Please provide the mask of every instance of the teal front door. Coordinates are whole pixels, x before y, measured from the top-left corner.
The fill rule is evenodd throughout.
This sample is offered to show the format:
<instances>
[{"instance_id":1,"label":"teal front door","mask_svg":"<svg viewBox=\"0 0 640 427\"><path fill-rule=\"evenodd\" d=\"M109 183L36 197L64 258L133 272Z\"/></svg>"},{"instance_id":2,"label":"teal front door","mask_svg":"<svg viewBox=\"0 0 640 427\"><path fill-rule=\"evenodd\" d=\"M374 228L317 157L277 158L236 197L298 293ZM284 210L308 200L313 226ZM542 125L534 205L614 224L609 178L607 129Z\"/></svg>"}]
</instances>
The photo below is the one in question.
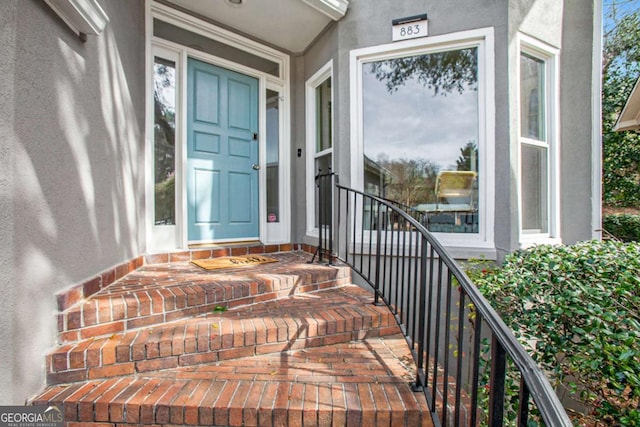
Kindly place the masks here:
<instances>
[{"instance_id":1,"label":"teal front door","mask_svg":"<svg viewBox=\"0 0 640 427\"><path fill-rule=\"evenodd\" d=\"M193 242L205 242L225 240L251 240L259 238L259 200L258 183L259 179L258 106L258 82L255 78L189 58L188 62L187 125L187 192L188 214L188 241Z\"/></svg>"}]
</instances>

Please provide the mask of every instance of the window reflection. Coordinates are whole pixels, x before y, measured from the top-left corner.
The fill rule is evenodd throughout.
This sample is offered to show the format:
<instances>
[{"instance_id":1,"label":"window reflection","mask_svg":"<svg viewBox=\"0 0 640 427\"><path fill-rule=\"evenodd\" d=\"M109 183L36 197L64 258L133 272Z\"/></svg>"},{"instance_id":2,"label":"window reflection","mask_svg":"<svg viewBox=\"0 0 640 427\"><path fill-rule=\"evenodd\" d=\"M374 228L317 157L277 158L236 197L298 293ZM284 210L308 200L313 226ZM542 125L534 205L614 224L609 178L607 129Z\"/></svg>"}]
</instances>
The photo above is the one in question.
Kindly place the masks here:
<instances>
[{"instance_id":1,"label":"window reflection","mask_svg":"<svg viewBox=\"0 0 640 427\"><path fill-rule=\"evenodd\" d=\"M547 178L548 174L547 169L547 148L528 144L522 144L521 153L522 181L522 228L525 233L548 233L547 196Z\"/></svg>"},{"instance_id":2,"label":"window reflection","mask_svg":"<svg viewBox=\"0 0 640 427\"><path fill-rule=\"evenodd\" d=\"M331 78L329 77L316 88L316 152L318 153L331 148L332 146L332 129L331 110L332 106L331 101Z\"/></svg>"},{"instance_id":3,"label":"window reflection","mask_svg":"<svg viewBox=\"0 0 640 427\"><path fill-rule=\"evenodd\" d=\"M454 233L478 233L479 127L477 82L477 48L468 48L373 62L363 66L363 112L365 191L396 202L418 214L431 231Z\"/></svg>"},{"instance_id":4,"label":"window reflection","mask_svg":"<svg viewBox=\"0 0 640 427\"><path fill-rule=\"evenodd\" d=\"M316 174L326 174L332 172L332 146L333 142L332 131L332 100L331 77L329 77L315 88L316 118L315 128L316 130L316 152L314 156L314 170ZM316 208L315 226L318 227L321 225L326 226L331 217L330 214L331 206L327 204L323 206L323 224L320 224L320 220ZM326 186L321 200L330 200L331 194L331 190L330 186ZM320 195L316 194L315 198L315 206L319 206L319 202Z\"/></svg>"},{"instance_id":5,"label":"window reflection","mask_svg":"<svg viewBox=\"0 0 640 427\"><path fill-rule=\"evenodd\" d=\"M521 136L530 138L541 141L545 141L545 129L544 80L544 62L540 60L524 54L520 55L521 79L520 85L521 93Z\"/></svg>"},{"instance_id":6,"label":"window reflection","mask_svg":"<svg viewBox=\"0 0 640 427\"><path fill-rule=\"evenodd\" d=\"M155 56L154 63L154 175L155 193L154 197L155 205L155 225L172 225L176 224L175 215L175 136L176 72L175 63Z\"/></svg>"}]
</instances>

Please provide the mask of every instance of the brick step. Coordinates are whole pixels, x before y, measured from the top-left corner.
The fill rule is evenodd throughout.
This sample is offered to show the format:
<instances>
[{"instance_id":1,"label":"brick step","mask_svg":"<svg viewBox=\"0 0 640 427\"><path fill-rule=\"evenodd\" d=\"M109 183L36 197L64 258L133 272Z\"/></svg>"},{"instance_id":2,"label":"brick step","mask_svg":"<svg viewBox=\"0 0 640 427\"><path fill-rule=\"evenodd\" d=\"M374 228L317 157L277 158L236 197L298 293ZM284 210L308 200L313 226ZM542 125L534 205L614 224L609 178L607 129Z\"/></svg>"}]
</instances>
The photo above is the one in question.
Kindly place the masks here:
<instances>
[{"instance_id":1,"label":"brick step","mask_svg":"<svg viewBox=\"0 0 640 427\"><path fill-rule=\"evenodd\" d=\"M433 426L424 393L413 393L407 384L414 376L409 349L401 335L387 337L366 338L358 342L350 342L216 362L101 380L51 386L33 400L33 404L55 404L62 408L69 427L99 425L103 427L121 425L170 425L289 426L299 425L328 426L336 425L399 426Z\"/></svg>"},{"instance_id":2,"label":"brick step","mask_svg":"<svg viewBox=\"0 0 640 427\"><path fill-rule=\"evenodd\" d=\"M392 314L384 307L373 306L371 293L353 285L297 295L278 300L241 307L194 318L116 334L106 337L89 339L57 348L47 358L47 384L68 383L144 372L180 366L185 366L294 349L306 348L398 333L399 329Z\"/></svg>"},{"instance_id":3,"label":"brick step","mask_svg":"<svg viewBox=\"0 0 640 427\"><path fill-rule=\"evenodd\" d=\"M267 254L280 262L249 268L208 271L187 262L148 265L141 267L86 299L81 301L58 315L59 342L64 343L76 342L94 337L107 336L118 333L200 315L210 312L219 306L234 307L281 298L285 296L334 287L351 283L351 272L347 266L329 266L307 263L311 256L302 252Z\"/></svg>"}]
</instances>

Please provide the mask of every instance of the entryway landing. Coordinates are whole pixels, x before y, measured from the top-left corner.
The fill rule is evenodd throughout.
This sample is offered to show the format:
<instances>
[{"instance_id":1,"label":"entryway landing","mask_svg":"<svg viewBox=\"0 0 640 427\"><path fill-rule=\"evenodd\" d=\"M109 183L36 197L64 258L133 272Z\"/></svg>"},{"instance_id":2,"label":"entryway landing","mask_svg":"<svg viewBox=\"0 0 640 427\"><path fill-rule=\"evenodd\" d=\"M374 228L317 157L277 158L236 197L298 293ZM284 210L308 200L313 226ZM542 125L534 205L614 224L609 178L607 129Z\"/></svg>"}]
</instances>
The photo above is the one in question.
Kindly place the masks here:
<instances>
[{"instance_id":1,"label":"entryway landing","mask_svg":"<svg viewBox=\"0 0 640 427\"><path fill-rule=\"evenodd\" d=\"M61 405L68 425L315 425L432 425L424 394L411 391L409 384L415 375L410 352L388 308L373 305L372 293L352 284L349 267L310 264L311 254L300 250L265 253L264 246L261 253L278 261L249 267L207 271L189 261L207 254L191 252L188 259L147 263L61 312L60 346L47 355L47 387L32 403Z\"/></svg>"}]
</instances>

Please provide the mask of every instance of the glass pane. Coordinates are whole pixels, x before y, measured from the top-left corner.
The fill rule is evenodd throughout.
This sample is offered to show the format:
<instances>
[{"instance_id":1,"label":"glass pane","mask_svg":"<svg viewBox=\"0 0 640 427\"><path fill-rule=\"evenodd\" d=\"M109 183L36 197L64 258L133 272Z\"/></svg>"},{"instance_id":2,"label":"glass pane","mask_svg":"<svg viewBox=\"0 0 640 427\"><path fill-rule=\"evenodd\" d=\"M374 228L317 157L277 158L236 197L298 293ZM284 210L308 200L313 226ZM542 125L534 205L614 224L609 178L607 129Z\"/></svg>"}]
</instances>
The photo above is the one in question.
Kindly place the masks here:
<instances>
[{"instance_id":1,"label":"glass pane","mask_svg":"<svg viewBox=\"0 0 640 427\"><path fill-rule=\"evenodd\" d=\"M154 147L155 203L155 225L175 225L175 114L176 96L175 63L155 56L154 65Z\"/></svg>"},{"instance_id":2,"label":"glass pane","mask_svg":"<svg viewBox=\"0 0 640 427\"><path fill-rule=\"evenodd\" d=\"M316 88L316 152L320 152L332 147L332 139L331 102L331 79L330 77Z\"/></svg>"},{"instance_id":3,"label":"glass pane","mask_svg":"<svg viewBox=\"0 0 640 427\"><path fill-rule=\"evenodd\" d=\"M547 167L547 148L543 147L526 144L522 144L521 152L522 194L522 227L524 232L531 233L548 233L548 191L547 178L548 174Z\"/></svg>"},{"instance_id":4,"label":"glass pane","mask_svg":"<svg viewBox=\"0 0 640 427\"><path fill-rule=\"evenodd\" d=\"M431 231L455 233L478 233L479 125L477 66L477 48L469 48L374 62L363 66L363 114L365 191L397 202L424 215Z\"/></svg>"},{"instance_id":5,"label":"glass pane","mask_svg":"<svg viewBox=\"0 0 640 427\"><path fill-rule=\"evenodd\" d=\"M332 169L332 157L331 153L330 153L317 157L314 162L316 174L324 174L329 173ZM324 189L325 193L321 195L324 202L322 207L323 211L323 225L327 225L331 216L331 207L330 203L332 190L331 186L325 186ZM315 216L315 226L319 228L319 218L318 211L320 208L319 192L314 190L315 196L315 205L316 209Z\"/></svg>"},{"instance_id":6,"label":"glass pane","mask_svg":"<svg viewBox=\"0 0 640 427\"><path fill-rule=\"evenodd\" d=\"M267 186L266 190L267 196L267 222L280 222L279 207L279 130L280 121L279 102L279 93L271 90L267 90L266 134L267 156Z\"/></svg>"},{"instance_id":7,"label":"glass pane","mask_svg":"<svg viewBox=\"0 0 640 427\"><path fill-rule=\"evenodd\" d=\"M545 130L545 99L544 62L540 60L522 53L520 59L521 79L520 83L521 97L521 136L542 141L546 141Z\"/></svg>"}]
</instances>

